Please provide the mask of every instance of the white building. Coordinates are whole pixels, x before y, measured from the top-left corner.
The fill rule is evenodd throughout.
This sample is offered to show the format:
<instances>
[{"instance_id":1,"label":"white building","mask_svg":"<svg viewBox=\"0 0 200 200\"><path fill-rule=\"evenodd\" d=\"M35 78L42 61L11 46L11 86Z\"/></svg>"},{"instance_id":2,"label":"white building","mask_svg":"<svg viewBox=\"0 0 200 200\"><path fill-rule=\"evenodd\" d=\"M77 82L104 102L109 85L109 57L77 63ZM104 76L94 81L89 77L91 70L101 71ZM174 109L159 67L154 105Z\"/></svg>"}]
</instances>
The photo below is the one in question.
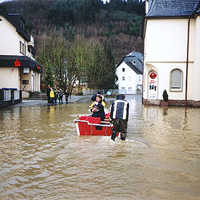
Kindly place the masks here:
<instances>
[{"instance_id":1,"label":"white building","mask_svg":"<svg viewBox=\"0 0 200 200\"><path fill-rule=\"evenodd\" d=\"M142 92L142 84L143 64L143 55L137 52L133 52L128 55L124 57L118 65L116 69L116 75L118 78L117 82L115 83L118 85L119 93L128 94L135 94L138 92L136 91Z\"/></svg>"},{"instance_id":2,"label":"white building","mask_svg":"<svg viewBox=\"0 0 200 200\"><path fill-rule=\"evenodd\" d=\"M28 34L25 29L25 23L23 18L18 14L0 14L0 89L5 88L12 88L24 91L24 94L30 92L40 92L40 74L42 69L40 65L36 61L34 58L35 52L34 45L34 41L33 37Z\"/></svg>"},{"instance_id":3,"label":"white building","mask_svg":"<svg viewBox=\"0 0 200 200\"><path fill-rule=\"evenodd\" d=\"M169 97L169 105L183 105L200 106L200 30L200 0L146 0L146 9L145 28L144 32L145 36L144 65L144 72L143 99L144 104L155 104L159 105L163 98L162 95L164 90L167 90Z\"/></svg>"}]
</instances>

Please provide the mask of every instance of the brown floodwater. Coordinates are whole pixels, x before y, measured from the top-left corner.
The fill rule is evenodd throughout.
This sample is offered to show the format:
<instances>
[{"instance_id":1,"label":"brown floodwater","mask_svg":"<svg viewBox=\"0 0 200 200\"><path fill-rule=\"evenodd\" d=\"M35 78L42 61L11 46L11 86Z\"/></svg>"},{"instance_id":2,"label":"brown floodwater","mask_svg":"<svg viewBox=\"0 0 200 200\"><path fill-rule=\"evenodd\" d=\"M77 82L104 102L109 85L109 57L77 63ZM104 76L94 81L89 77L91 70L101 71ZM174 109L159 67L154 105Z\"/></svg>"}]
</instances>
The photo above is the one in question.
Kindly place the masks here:
<instances>
[{"instance_id":1,"label":"brown floodwater","mask_svg":"<svg viewBox=\"0 0 200 200\"><path fill-rule=\"evenodd\" d=\"M88 113L88 103L77 103L65 105L21 107L17 106L0 110L0 200L70 200L74 200L78 199L85 200L178 200L200 200L200 109L190 109L172 107L168 109L164 108L145 106L141 105L141 97L129 96L130 108L130 116L127 141L123 142L118 139L114 143L107 137L80 137L76 135L76 130L73 121L80 114Z\"/></svg>"}]
</instances>

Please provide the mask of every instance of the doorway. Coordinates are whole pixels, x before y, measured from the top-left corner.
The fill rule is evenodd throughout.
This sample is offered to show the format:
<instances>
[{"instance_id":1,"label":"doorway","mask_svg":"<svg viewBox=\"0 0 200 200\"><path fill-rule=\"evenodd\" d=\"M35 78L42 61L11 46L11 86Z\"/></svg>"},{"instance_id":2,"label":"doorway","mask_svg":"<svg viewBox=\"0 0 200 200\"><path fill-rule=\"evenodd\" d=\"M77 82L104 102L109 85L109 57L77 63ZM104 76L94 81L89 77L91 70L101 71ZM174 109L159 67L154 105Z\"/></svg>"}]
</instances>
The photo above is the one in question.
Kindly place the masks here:
<instances>
[{"instance_id":1,"label":"doorway","mask_svg":"<svg viewBox=\"0 0 200 200\"><path fill-rule=\"evenodd\" d=\"M154 100L158 99L158 75L156 71L150 71L148 75L148 99L150 99Z\"/></svg>"}]
</instances>

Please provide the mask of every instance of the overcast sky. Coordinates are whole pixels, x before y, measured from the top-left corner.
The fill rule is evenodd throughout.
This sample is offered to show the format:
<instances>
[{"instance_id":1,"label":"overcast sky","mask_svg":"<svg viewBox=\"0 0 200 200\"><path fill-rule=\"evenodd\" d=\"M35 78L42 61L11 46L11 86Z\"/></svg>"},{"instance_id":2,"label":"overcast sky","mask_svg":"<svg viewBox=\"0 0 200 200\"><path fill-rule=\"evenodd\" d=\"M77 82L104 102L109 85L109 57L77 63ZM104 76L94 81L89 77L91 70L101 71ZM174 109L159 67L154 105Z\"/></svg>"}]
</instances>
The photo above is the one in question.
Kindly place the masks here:
<instances>
[{"instance_id":1,"label":"overcast sky","mask_svg":"<svg viewBox=\"0 0 200 200\"><path fill-rule=\"evenodd\" d=\"M0 0L0 4L1 3L5 1L10 1L8 0Z\"/></svg>"}]
</instances>

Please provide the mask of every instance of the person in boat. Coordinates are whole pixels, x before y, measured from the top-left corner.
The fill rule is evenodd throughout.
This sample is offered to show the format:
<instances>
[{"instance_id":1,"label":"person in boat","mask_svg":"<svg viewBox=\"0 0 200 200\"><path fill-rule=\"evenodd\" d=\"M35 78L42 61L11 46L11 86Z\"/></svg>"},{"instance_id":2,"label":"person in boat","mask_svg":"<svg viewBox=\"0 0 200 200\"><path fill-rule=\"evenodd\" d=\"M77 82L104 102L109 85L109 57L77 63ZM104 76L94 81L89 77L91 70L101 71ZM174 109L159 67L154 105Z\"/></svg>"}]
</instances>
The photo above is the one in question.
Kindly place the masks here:
<instances>
[{"instance_id":1,"label":"person in boat","mask_svg":"<svg viewBox=\"0 0 200 200\"><path fill-rule=\"evenodd\" d=\"M91 98L91 99L94 103L96 101L96 97L97 95L101 95L101 92L99 90L96 95L95 93Z\"/></svg>"},{"instance_id":2,"label":"person in boat","mask_svg":"<svg viewBox=\"0 0 200 200\"><path fill-rule=\"evenodd\" d=\"M113 125L113 131L111 137L111 138L114 142L116 137L117 132L120 132L120 136L121 140L125 140L127 135L127 128L129 113L129 105L128 101L125 100L125 95L123 94L119 95L118 95L116 99L113 103L111 107L111 110L110 117L112 121Z\"/></svg>"},{"instance_id":3,"label":"person in boat","mask_svg":"<svg viewBox=\"0 0 200 200\"><path fill-rule=\"evenodd\" d=\"M92 108L96 103L96 99L97 95L100 95L102 98L102 102L101 102L105 109L106 105L105 99L103 95L101 95L101 92L98 92L98 93L92 96L91 99L93 101L91 105L88 107Z\"/></svg>"},{"instance_id":4,"label":"person in boat","mask_svg":"<svg viewBox=\"0 0 200 200\"><path fill-rule=\"evenodd\" d=\"M91 109L92 114L93 112L92 117L100 117L102 122L103 120L104 122L105 116L104 106L102 104L102 96L99 94L98 93L96 97L96 101L95 103Z\"/></svg>"}]
</instances>

